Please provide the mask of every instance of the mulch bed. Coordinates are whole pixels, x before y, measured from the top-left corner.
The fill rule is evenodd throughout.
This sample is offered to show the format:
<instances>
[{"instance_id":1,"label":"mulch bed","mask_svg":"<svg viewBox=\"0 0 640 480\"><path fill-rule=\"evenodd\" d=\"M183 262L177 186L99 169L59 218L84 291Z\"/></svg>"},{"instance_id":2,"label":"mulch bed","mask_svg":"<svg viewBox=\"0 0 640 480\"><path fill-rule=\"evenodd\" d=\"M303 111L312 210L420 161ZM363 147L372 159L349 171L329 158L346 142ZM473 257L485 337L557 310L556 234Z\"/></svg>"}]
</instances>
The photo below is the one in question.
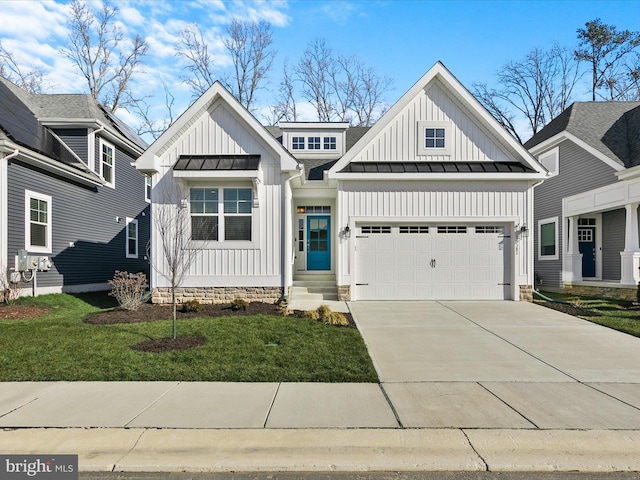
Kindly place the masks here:
<instances>
[{"instance_id":1,"label":"mulch bed","mask_svg":"<svg viewBox=\"0 0 640 480\"><path fill-rule=\"evenodd\" d=\"M591 317L600 316L601 313L574 305L570 304L565 304L545 301L538 304L573 316Z\"/></svg>"},{"instance_id":2,"label":"mulch bed","mask_svg":"<svg viewBox=\"0 0 640 480\"><path fill-rule=\"evenodd\" d=\"M206 338L199 336L178 336L175 338L166 338L150 339L139 343L131 347L133 349L139 351L151 353L161 353L169 351L180 351L200 346L206 343Z\"/></svg>"}]
</instances>

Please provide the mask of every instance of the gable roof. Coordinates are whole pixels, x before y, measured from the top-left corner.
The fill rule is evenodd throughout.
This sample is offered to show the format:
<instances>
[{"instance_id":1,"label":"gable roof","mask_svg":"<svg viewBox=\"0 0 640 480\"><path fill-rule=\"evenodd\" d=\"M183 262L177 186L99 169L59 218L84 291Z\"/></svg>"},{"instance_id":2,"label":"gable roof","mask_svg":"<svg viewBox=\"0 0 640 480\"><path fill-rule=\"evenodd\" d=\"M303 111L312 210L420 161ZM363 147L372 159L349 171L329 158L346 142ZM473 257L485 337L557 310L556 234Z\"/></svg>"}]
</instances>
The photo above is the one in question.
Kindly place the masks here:
<instances>
[{"instance_id":1,"label":"gable roof","mask_svg":"<svg viewBox=\"0 0 640 480\"><path fill-rule=\"evenodd\" d=\"M215 101L222 100L227 105L275 152L280 156L281 170L297 170L298 162L266 128L217 80L193 103L180 115L178 119L161 134L135 163L136 168L143 171L156 171L155 159L157 155L170 145L200 117Z\"/></svg>"},{"instance_id":2,"label":"gable roof","mask_svg":"<svg viewBox=\"0 0 640 480\"><path fill-rule=\"evenodd\" d=\"M640 165L640 102L575 102L566 109L529 140L525 143L525 147L534 152L540 152L566 139L579 143L604 161L611 161L624 168Z\"/></svg>"},{"instance_id":3,"label":"gable roof","mask_svg":"<svg viewBox=\"0 0 640 480\"><path fill-rule=\"evenodd\" d=\"M439 60L435 65L398 100L378 121L372 128L368 130L336 164L329 170L329 178L335 178L342 177L342 174L354 174L347 170L347 165L355 158L357 154L371 142L428 86L437 79L448 91L475 119L487 129L500 144L514 156L516 161L523 164L525 173L518 173L542 178L546 175L546 171L528 151L510 134L499 123L486 109L455 77ZM500 178L504 175L503 170L496 173L496 178ZM507 168L504 172L516 173ZM441 178L449 173L444 172L440 177Z\"/></svg>"}]
</instances>

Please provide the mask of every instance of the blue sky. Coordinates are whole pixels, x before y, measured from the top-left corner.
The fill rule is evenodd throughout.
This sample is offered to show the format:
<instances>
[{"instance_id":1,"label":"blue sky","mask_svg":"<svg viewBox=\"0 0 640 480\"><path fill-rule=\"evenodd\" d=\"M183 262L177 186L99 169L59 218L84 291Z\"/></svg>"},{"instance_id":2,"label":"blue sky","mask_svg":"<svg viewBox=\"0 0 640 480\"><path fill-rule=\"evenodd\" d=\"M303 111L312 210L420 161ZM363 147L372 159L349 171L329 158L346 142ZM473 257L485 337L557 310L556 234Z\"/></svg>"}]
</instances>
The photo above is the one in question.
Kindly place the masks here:
<instances>
[{"instance_id":1,"label":"blue sky","mask_svg":"<svg viewBox=\"0 0 640 480\"><path fill-rule=\"evenodd\" d=\"M476 81L493 83L495 72L507 61L520 59L534 47L550 47L554 41L571 48L577 45L576 30L597 17L621 29L640 30L640 1L558 0L487 1L479 0L440 1L434 0L307 0L289 1L115 0L120 11L122 28L129 33L140 33L151 45L145 73L138 76L136 89L156 95L156 115L162 115L161 83L165 81L176 97L176 112L181 113L193 99L180 78L181 65L174 55L176 40L180 29L190 22L197 22L208 35L222 72L228 63L220 46L221 33L231 18L265 20L272 23L277 55L267 88L260 96L259 103L266 106L277 88L283 61L296 62L311 40L323 37L336 53L357 55L380 74L394 79L394 88L387 95L386 101L393 103L439 59L468 88ZM45 70L50 92L80 92L84 87L83 81L59 52L67 37L67 1L39 0L0 0L3 20L0 25L0 41L24 65L36 64ZM136 121L125 112L119 110L117 114L132 124ZM584 87L576 95L587 93Z\"/></svg>"}]
</instances>

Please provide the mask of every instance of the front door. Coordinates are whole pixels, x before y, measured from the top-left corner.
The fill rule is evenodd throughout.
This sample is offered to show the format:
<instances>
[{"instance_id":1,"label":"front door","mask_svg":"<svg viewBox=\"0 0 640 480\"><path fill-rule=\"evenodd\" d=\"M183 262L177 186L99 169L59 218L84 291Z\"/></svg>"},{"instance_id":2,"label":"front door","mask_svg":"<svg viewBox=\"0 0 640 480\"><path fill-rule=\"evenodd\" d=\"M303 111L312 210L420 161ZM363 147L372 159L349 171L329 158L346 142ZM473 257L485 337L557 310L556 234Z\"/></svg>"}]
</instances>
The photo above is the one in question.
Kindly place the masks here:
<instances>
[{"instance_id":1,"label":"front door","mask_svg":"<svg viewBox=\"0 0 640 480\"><path fill-rule=\"evenodd\" d=\"M331 270L331 265L330 240L331 236L330 231L330 216L307 216L307 270Z\"/></svg>"},{"instance_id":2,"label":"front door","mask_svg":"<svg viewBox=\"0 0 640 480\"><path fill-rule=\"evenodd\" d=\"M579 227L578 232L579 250L582 255L582 276L587 278L596 276L596 257L595 234L595 227Z\"/></svg>"}]
</instances>

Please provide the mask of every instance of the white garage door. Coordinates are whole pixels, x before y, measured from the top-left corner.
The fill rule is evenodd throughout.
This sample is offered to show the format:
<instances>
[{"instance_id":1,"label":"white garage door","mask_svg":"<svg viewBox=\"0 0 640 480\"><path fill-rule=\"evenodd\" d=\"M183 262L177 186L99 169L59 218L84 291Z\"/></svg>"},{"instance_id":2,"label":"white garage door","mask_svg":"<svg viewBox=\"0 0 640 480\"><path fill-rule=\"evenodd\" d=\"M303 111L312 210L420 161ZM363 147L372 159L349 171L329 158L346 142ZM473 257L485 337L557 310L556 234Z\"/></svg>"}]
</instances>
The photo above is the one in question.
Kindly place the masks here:
<instances>
[{"instance_id":1,"label":"white garage door","mask_svg":"<svg viewBox=\"0 0 640 480\"><path fill-rule=\"evenodd\" d=\"M510 238L505 232L509 231L505 225L366 225L357 225L356 246L356 300L424 300L507 299L511 298L510 273Z\"/></svg>"}]
</instances>

